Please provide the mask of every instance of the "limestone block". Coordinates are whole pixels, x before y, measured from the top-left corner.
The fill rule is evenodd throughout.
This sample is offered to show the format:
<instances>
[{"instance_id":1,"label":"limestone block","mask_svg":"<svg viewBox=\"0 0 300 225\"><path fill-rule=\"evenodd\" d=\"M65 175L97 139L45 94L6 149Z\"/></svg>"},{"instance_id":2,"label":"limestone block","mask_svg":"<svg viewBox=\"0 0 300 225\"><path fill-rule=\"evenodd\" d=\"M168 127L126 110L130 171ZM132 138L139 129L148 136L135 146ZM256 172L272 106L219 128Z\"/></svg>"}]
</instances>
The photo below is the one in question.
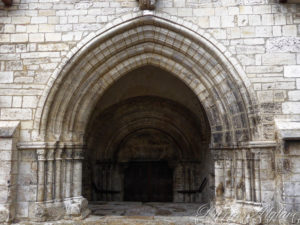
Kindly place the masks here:
<instances>
[{"instance_id":1,"label":"limestone block","mask_svg":"<svg viewBox=\"0 0 300 225\"><path fill-rule=\"evenodd\" d=\"M11 107L12 103L12 97L10 96L0 96L0 108L9 107Z\"/></svg>"},{"instance_id":2,"label":"limestone block","mask_svg":"<svg viewBox=\"0 0 300 225\"><path fill-rule=\"evenodd\" d=\"M297 26L295 25L287 25L282 27L282 32L283 36L292 36L296 37L297 35Z\"/></svg>"},{"instance_id":3,"label":"limestone block","mask_svg":"<svg viewBox=\"0 0 300 225\"><path fill-rule=\"evenodd\" d=\"M293 82L289 82L279 81L275 83L275 88L278 89L295 89L295 82L291 81Z\"/></svg>"},{"instance_id":4,"label":"limestone block","mask_svg":"<svg viewBox=\"0 0 300 225\"><path fill-rule=\"evenodd\" d=\"M283 71L283 67L281 66L247 66L246 68L246 72L249 73L279 73Z\"/></svg>"},{"instance_id":5,"label":"limestone block","mask_svg":"<svg viewBox=\"0 0 300 225\"><path fill-rule=\"evenodd\" d=\"M13 96L13 101L12 106L15 107L21 107L22 103L22 97L20 96Z\"/></svg>"},{"instance_id":6,"label":"limestone block","mask_svg":"<svg viewBox=\"0 0 300 225\"><path fill-rule=\"evenodd\" d=\"M11 34L11 42L21 43L22 42L28 42L28 34Z\"/></svg>"},{"instance_id":7,"label":"limestone block","mask_svg":"<svg viewBox=\"0 0 300 225\"><path fill-rule=\"evenodd\" d=\"M274 23L273 14L264 14L266 15L262 15L262 25L273 25Z\"/></svg>"},{"instance_id":8,"label":"limestone block","mask_svg":"<svg viewBox=\"0 0 300 225\"><path fill-rule=\"evenodd\" d=\"M38 101L38 97L36 96L23 96L23 102L22 104L23 108L36 108Z\"/></svg>"},{"instance_id":9,"label":"limestone block","mask_svg":"<svg viewBox=\"0 0 300 225\"><path fill-rule=\"evenodd\" d=\"M26 26L24 25L16 25L16 32L19 33L26 33Z\"/></svg>"},{"instance_id":10,"label":"limestone block","mask_svg":"<svg viewBox=\"0 0 300 225\"><path fill-rule=\"evenodd\" d=\"M300 91L289 91L288 94L288 100L293 101L300 101Z\"/></svg>"},{"instance_id":11,"label":"limestone block","mask_svg":"<svg viewBox=\"0 0 300 225\"><path fill-rule=\"evenodd\" d=\"M21 58L26 59L36 59L36 58L38 59L43 57L48 58L55 57L59 57L60 55L60 53L58 52L32 52L30 53L23 53L21 54Z\"/></svg>"},{"instance_id":12,"label":"limestone block","mask_svg":"<svg viewBox=\"0 0 300 225\"><path fill-rule=\"evenodd\" d=\"M259 15L249 15L249 25L253 26L260 25L261 25L261 16Z\"/></svg>"},{"instance_id":13,"label":"limestone block","mask_svg":"<svg viewBox=\"0 0 300 225\"><path fill-rule=\"evenodd\" d=\"M6 70L11 71L23 70L23 66L22 61L7 61L6 64Z\"/></svg>"},{"instance_id":14,"label":"limestone block","mask_svg":"<svg viewBox=\"0 0 300 225\"><path fill-rule=\"evenodd\" d=\"M56 51L69 50L69 45L64 43L49 43L45 44L38 44L38 50L41 51Z\"/></svg>"},{"instance_id":15,"label":"limestone block","mask_svg":"<svg viewBox=\"0 0 300 225\"><path fill-rule=\"evenodd\" d=\"M300 77L300 66L295 65L293 66L285 66L284 69L284 76L287 77Z\"/></svg>"},{"instance_id":16,"label":"limestone block","mask_svg":"<svg viewBox=\"0 0 300 225\"><path fill-rule=\"evenodd\" d=\"M300 50L300 38L298 37L275 37L277 38L272 38L268 39L266 44L266 48L268 52L299 52Z\"/></svg>"},{"instance_id":17,"label":"limestone block","mask_svg":"<svg viewBox=\"0 0 300 225\"><path fill-rule=\"evenodd\" d=\"M12 23L15 24L29 24L30 22L30 17L22 16L13 16L12 19Z\"/></svg>"},{"instance_id":18,"label":"limestone block","mask_svg":"<svg viewBox=\"0 0 300 225\"><path fill-rule=\"evenodd\" d=\"M260 54L265 52L265 48L262 46L252 46L242 45L238 45L237 47L236 45L236 50L237 54Z\"/></svg>"},{"instance_id":19,"label":"limestone block","mask_svg":"<svg viewBox=\"0 0 300 225\"><path fill-rule=\"evenodd\" d=\"M250 57L246 55L238 55L237 57L242 64L243 65L252 65L256 62L255 61L254 57Z\"/></svg>"},{"instance_id":20,"label":"limestone block","mask_svg":"<svg viewBox=\"0 0 300 225\"><path fill-rule=\"evenodd\" d=\"M267 54L262 55L262 64L265 65L289 65L294 64L296 63L296 59L295 54L289 53L275 53L271 54L267 53Z\"/></svg>"},{"instance_id":21,"label":"limestone block","mask_svg":"<svg viewBox=\"0 0 300 225\"><path fill-rule=\"evenodd\" d=\"M247 26L249 22L248 21L248 16L244 15L240 15L239 17L238 15L238 26Z\"/></svg>"},{"instance_id":22,"label":"limestone block","mask_svg":"<svg viewBox=\"0 0 300 225\"><path fill-rule=\"evenodd\" d=\"M213 28L220 27L220 16L211 16L209 17L210 23L210 27L215 27Z\"/></svg>"},{"instance_id":23,"label":"limestone block","mask_svg":"<svg viewBox=\"0 0 300 225\"><path fill-rule=\"evenodd\" d=\"M257 93L259 101L263 103L269 102L273 102L274 97L273 95L273 91L258 91Z\"/></svg>"},{"instance_id":24,"label":"limestone block","mask_svg":"<svg viewBox=\"0 0 300 225\"><path fill-rule=\"evenodd\" d=\"M30 109L1 109L1 113L0 118L3 120L31 120L32 118L32 110Z\"/></svg>"},{"instance_id":25,"label":"limestone block","mask_svg":"<svg viewBox=\"0 0 300 225\"><path fill-rule=\"evenodd\" d=\"M185 5L185 1L179 0L174 0L174 7L184 7Z\"/></svg>"},{"instance_id":26,"label":"limestone block","mask_svg":"<svg viewBox=\"0 0 300 225\"><path fill-rule=\"evenodd\" d=\"M46 33L45 35L46 41L61 41L61 35L63 34L59 33Z\"/></svg>"},{"instance_id":27,"label":"limestone block","mask_svg":"<svg viewBox=\"0 0 300 225\"><path fill-rule=\"evenodd\" d=\"M0 72L0 83L13 83L13 72Z\"/></svg>"},{"instance_id":28,"label":"limestone block","mask_svg":"<svg viewBox=\"0 0 300 225\"><path fill-rule=\"evenodd\" d=\"M196 16L211 16L215 15L215 11L214 8L209 8L205 7L207 8L197 8L193 9L193 15Z\"/></svg>"},{"instance_id":29,"label":"limestone block","mask_svg":"<svg viewBox=\"0 0 300 225\"><path fill-rule=\"evenodd\" d=\"M286 16L283 14L274 14L275 25L285 25L286 23Z\"/></svg>"},{"instance_id":30,"label":"limestone block","mask_svg":"<svg viewBox=\"0 0 300 225\"><path fill-rule=\"evenodd\" d=\"M285 102L283 103L282 104L282 110L284 114L299 114L300 112L300 102Z\"/></svg>"},{"instance_id":31,"label":"limestone block","mask_svg":"<svg viewBox=\"0 0 300 225\"><path fill-rule=\"evenodd\" d=\"M193 9L191 8L179 8L178 11L178 16L189 16L193 15ZM202 14L197 14L200 15Z\"/></svg>"},{"instance_id":32,"label":"limestone block","mask_svg":"<svg viewBox=\"0 0 300 225\"><path fill-rule=\"evenodd\" d=\"M55 26L51 24L39 24L38 27L39 32L54 32L55 30Z\"/></svg>"},{"instance_id":33,"label":"limestone block","mask_svg":"<svg viewBox=\"0 0 300 225\"><path fill-rule=\"evenodd\" d=\"M73 28L72 24L65 24L61 25L56 25L55 27L55 31L58 32L65 32L72 31L73 29ZM95 21L96 23L96 18ZM87 23L89 23L88 21Z\"/></svg>"},{"instance_id":34,"label":"limestone block","mask_svg":"<svg viewBox=\"0 0 300 225\"><path fill-rule=\"evenodd\" d=\"M44 38L45 40L44 35L45 34L39 34L41 33L37 34L29 34L29 41L32 42L44 42Z\"/></svg>"},{"instance_id":35,"label":"limestone block","mask_svg":"<svg viewBox=\"0 0 300 225\"><path fill-rule=\"evenodd\" d=\"M271 37L272 35L272 27L270 26L258 26L255 28L256 36L257 37Z\"/></svg>"},{"instance_id":36,"label":"limestone block","mask_svg":"<svg viewBox=\"0 0 300 225\"><path fill-rule=\"evenodd\" d=\"M234 16L221 16L221 21L222 27L234 27Z\"/></svg>"},{"instance_id":37,"label":"limestone block","mask_svg":"<svg viewBox=\"0 0 300 225\"><path fill-rule=\"evenodd\" d=\"M31 17L31 24L43 24L43 23L47 24L47 17L43 16L34 16L36 17Z\"/></svg>"},{"instance_id":38,"label":"limestone block","mask_svg":"<svg viewBox=\"0 0 300 225\"><path fill-rule=\"evenodd\" d=\"M255 27L249 26L244 26L246 27L241 27L241 37L246 38L251 38L256 36L255 31Z\"/></svg>"}]
</instances>

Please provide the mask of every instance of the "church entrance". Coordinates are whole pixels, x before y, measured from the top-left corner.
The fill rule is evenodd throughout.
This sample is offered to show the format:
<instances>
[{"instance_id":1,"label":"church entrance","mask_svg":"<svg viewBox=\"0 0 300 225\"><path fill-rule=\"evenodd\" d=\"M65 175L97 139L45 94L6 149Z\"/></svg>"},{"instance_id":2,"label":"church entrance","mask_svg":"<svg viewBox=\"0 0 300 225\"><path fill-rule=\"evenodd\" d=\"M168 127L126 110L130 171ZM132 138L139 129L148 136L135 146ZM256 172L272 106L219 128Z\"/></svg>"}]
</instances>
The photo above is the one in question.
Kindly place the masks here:
<instances>
[{"instance_id":1,"label":"church entrance","mask_svg":"<svg viewBox=\"0 0 300 225\"><path fill-rule=\"evenodd\" d=\"M83 194L90 202L109 201L157 202L207 202L213 198L214 192L213 165L208 146L210 137L210 129L204 110L198 99L186 85L169 73L153 66L145 66L129 73L120 79L111 87L105 93L100 100L94 112L87 131L87 149L85 157L83 183Z\"/></svg>"},{"instance_id":2,"label":"church entrance","mask_svg":"<svg viewBox=\"0 0 300 225\"><path fill-rule=\"evenodd\" d=\"M112 214L118 207L118 203L124 201L125 206L131 203L127 200L138 199L142 202L145 195L154 200L152 192L141 191L139 185L150 179L148 186L153 190L152 184L164 178L167 168L162 164L156 167L152 164L165 162L172 174L166 183L172 182L171 186L158 185L159 192L165 193L164 198L175 203L204 203L213 201L220 202L224 200L241 200L252 201L263 197L259 181L260 167L248 160L254 160L252 145L256 148L261 147L255 141L261 128L258 115L259 107L252 92L247 92L250 84L238 62L229 53L224 46L209 36L203 34L202 30L187 22L181 25L177 19L158 14L152 15L129 15L131 19L119 18L102 32L89 35L75 48L66 57L56 69L40 99L36 113L32 135L38 143L34 147L37 151L37 206L35 212L37 216L41 214L39 205L53 207L47 202L61 202L61 211L67 215L75 216L87 214L87 205L100 202L113 203ZM152 162L139 167L141 174L136 174L135 167L138 162ZM251 163L253 170L243 162ZM54 215L55 218L64 215Z\"/></svg>"},{"instance_id":3,"label":"church entrance","mask_svg":"<svg viewBox=\"0 0 300 225\"><path fill-rule=\"evenodd\" d=\"M166 162L130 162L128 167L125 171L124 197L124 201L150 202L172 202L173 198L172 187L173 177L173 173Z\"/></svg>"}]
</instances>

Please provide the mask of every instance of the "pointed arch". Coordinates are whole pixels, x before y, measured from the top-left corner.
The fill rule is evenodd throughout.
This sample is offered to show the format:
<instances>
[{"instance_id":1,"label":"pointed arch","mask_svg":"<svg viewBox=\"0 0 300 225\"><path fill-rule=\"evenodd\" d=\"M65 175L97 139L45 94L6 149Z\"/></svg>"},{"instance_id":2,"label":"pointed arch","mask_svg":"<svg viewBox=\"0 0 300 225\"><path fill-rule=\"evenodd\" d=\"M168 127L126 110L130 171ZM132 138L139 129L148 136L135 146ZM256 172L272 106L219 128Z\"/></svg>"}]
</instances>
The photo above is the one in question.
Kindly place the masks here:
<instances>
[{"instance_id":1,"label":"pointed arch","mask_svg":"<svg viewBox=\"0 0 300 225\"><path fill-rule=\"evenodd\" d=\"M85 127L93 109L104 92L118 79L130 71L145 65L151 65L159 67L171 73L182 81L197 95L205 110L208 117L212 133L211 141L212 146L234 146L253 139L256 126L257 109L255 97L251 90L249 80L236 59L219 43L211 36L195 25L178 18L159 13L150 13L140 12L127 15L117 19L96 33L92 33L78 44L67 56L55 71L49 80L47 86L40 100L36 114L35 127L43 141L76 141L81 142Z\"/></svg>"}]
</instances>

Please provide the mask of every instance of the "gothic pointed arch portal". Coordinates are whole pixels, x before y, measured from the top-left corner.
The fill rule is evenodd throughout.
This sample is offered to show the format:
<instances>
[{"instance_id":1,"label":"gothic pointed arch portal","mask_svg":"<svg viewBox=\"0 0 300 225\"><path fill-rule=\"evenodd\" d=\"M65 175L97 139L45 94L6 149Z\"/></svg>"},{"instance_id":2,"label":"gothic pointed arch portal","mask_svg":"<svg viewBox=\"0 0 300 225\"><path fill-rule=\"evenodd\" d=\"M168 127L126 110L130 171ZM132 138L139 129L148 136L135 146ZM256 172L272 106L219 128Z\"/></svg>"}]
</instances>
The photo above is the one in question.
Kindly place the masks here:
<instances>
[{"instance_id":1,"label":"gothic pointed arch portal","mask_svg":"<svg viewBox=\"0 0 300 225\"><path fill-rule=\"evenodd\" d=\"M91 34L74 48L49 80L48 86L39 102L39 106L36 113L35 126L39 141L45 142L45 147L38 151L40 169L38 174L40 182L38 188L37 202L41 203L55 199L64 201L64 208L69 215L79 215L83 213L87 203L82 197L82 163L82 151L86 145L87 128L102 97L108 89L124 76L132 71L145 66L151 66L167 72L186 85L193 93L201 104L209 125L209 148L216 151L216 170L215 174L216 194L219 198L234 198L233 184L229 182L231 178L222 174L228 164L224 165L224 156L221 165L219 159L225 151L230 151L229 155L234 156L232 150L243 148L250 141L255 140L257 129L257 108L254 96L251 92L250 84L238 63L224 47L198 27L183 20L154 12L150 13L145 11L120 17L98 32ZM57 160L56 172L51 166L49 174L56 177L55 182L47 184L52 188L45 188L43 163L49 158ZM247 193L243 193L237 198L250 200L259 199ZM65 159L65 176L61 177L60 165L60 159ZM228 163L233 163L229 158Z\"/></svg>"}]
</instances>

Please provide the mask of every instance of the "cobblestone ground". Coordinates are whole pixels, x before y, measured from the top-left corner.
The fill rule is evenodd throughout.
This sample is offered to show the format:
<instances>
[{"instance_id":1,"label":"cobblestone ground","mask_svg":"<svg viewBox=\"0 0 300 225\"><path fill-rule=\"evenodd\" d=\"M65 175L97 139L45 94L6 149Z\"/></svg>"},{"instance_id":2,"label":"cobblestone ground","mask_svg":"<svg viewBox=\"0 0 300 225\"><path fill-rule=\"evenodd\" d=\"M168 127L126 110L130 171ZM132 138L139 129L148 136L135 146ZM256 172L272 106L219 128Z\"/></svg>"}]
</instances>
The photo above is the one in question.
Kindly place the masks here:
<instances>
[{"instance_id":1,"label":"cobblestone ground","mask_svg":"<svg viewBox=\"0 0 300 225\"><path fill-rule=\"evenodd\" d=\"M110 225L142 225L146 224L165 225L169 224L176 225L188 225L195 224L199 225L204 223L197 222L197 211L199 207L199 204L195 204L175 203L157 203L119 202L95 202L89 205L92 212L90 216L85 219L80 221L62 220L58 222L43 222L39 223L23 222L16 223L15 225L29 225L33 224L38 225L53 225L57 224L64 225L62 224L87 225L101 224Z\"/></svg>"}]
</instances>

